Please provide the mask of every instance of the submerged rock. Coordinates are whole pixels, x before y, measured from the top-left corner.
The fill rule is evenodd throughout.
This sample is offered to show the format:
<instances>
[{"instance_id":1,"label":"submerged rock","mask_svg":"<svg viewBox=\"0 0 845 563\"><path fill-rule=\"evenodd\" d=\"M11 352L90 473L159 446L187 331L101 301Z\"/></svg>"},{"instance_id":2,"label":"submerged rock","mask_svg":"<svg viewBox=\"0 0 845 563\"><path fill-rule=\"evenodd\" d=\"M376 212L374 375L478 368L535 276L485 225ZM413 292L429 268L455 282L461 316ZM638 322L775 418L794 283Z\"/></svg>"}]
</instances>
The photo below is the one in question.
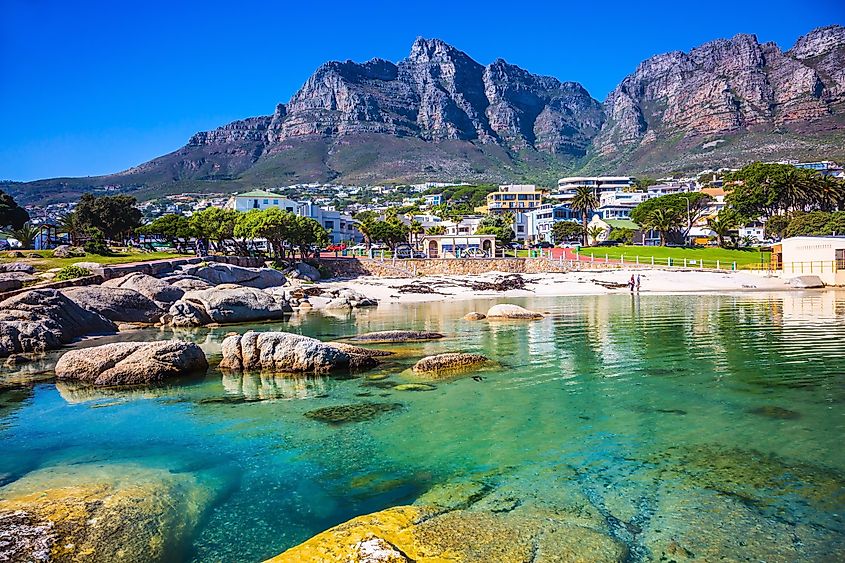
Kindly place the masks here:
<instances>
[{"instance_id":1,"label":"submerged rock","mask_svg":"<svg viewBox=\"0 0 845 563\"><path fill-rule=\"evenodd\" d=\"M77 465L70 467L58 467L36 471L0 489L0 561L107 561L111 562L174 561L213 496L189 474L128 465Z\"/></svg>"},{"instance_id":2,"label":"submerged rock","mask_svg":"<svg viewBox=\"0 0 845 563\"><path fill-rule=\"evenodd\" d=\"M792 420L801 418L801 414L795 411L776 406L767 405L750 409L746 412L757 415L775 419L788 420Z\"/></svg>"},{"instance_id":3,"label":"submerged rock","mask_svg":"<svg viewBox=\"0 0 845 563\"><path fill-rule=\"evenodd\" d=\"M545 316L541 313L529 310L517 305L511 304L498 304L490 308L485 316L489 319L524 319L529 320L540 319Z\"/></svg>"},{"instance_id":4,"label":"submerged rock","mask_svg":"<svg viewBox=\"0 0 845 563\"><path fill-rule=\"evenodd\" d=\"M422 506L400 506L355 518L328 530L268 561L275 563L305 563L330 561L375 562L379 559L367 558L367 549L378 547L390 561L426 563L458 562L463 563L521 563L527 561L538 563L565 562L620 562L628 555L625 546L607 535L593 529L571 525L554 519L553 515L523 515L497 514L484 511L456 510L438 514L438 509Z\"/></svg>"},{"instance_id":5,"label":"submerged rock","mask_svg":"<svg viewBox=\"0 0 845 563\"><path fill-rule=\"evenodd\" d=\"M373 332L357 335L351 339L355 341L379 343L394 343L411 342L433 340L444 338L444 335L436 332L414 331L393 330L391 331L383 331Z\"/></svg>"},{"instance_id":6,"label":"submerged rock","mask_svg":"<svg viewBox=\"0 0 845 563\"><path fill-rule=\"evenodd\" d=\"M486 318L486 315L482 313L473 311L467 314L463 317L463 320L473 321L482 320Z\"/></svg>"},{"instance_id":7,"label":"submerged rock","mask_svg":"<svg viewBox=\"0 0 845 563\"><path fill-rule=\"evenodd\" d=\"M41 352L59 347L85 335L117 332L116 325L99 314L86 310L56 290L52 289L39 289L25 292L0 302L0 357L5 357L15 353L30 352Z\"/></svg>"},{"instance_id":8,"label":"submerged rock","mask_svg":"<svg viewBox=\"0 0 845 563\"><path fill-rule=\"evenodd\" d=\"M61 380L73 380L107 386L159 383L169 378L207 370L208 364L204 353L196 344L181 341L162 341L149 343L137 342L114 343L96 347L69 351L60 358L55 369L56 377Z\"/></svg>"},{"instance_id":9,"label":"submerged rock","mask_svg":"<svg viewBox=\"0 0 845 563\"><path fill-rule=\"evenodd\" d=\"M401 391L426 391L435 390L437 386L421 383L406 383L404 384L399 384L393 387L394 390Z\"/></svg>"},{"instance_id":10,"label":"submerged rock","mask_svg":"<svg viewBox=\"0 0 845 563\"><path fill-rule=\"evenodd\" d=\"M352 422L361 422L371 420L382 414L400 409L402 405L398 403L382 403L366 402L364 403L325 407L303 413L307 417L316 420L333 424L340 424Z\"/></svg>"},{"instance_id":11,"label":"submerged rock","mask_svg":"<svg viewBox=\"0 0 845 563\"><path fill-rule=\"evenodd\" d=\"M372 357L354 353L349 353L310 337L284 332L264 332L258 333L250 331L242 335L229 336L222 342L222 352L223 358L219 366L223 369L241 371L257 370L278 372L301 373L308 372L323 373L338 369L367 369L375 366L379 362Z\"/></svg>"},{"instance_id":12,"label":"submerged rock","mask_svg":"<svg viewBox=\"0 0 845 563\"><path fill-rule=\"evenodd\" d=\"M413 367L413 371L418 374L431 375L435 375L440 372L462 370L483 364L489 360L484 355L469 353L444 353L425 357L418 361Z\"/></svg>"},{"instance_id":13,"label":"submerged rock","mask_svg":"<svg viewBox=\"0 0 845 563\"><path fill-rule=\"evenodd\" d=\"M390 351L367 348L356 346L350 344L339 342L326 342L325 344L329 346L334 347L344 352L359 355L373 357L381 357L393 355L395 353Z\"/></svg>"},{"instance_id":14,"label":"submerged rock","mask_svg":"<svg viewBox=\"0 0 845 563\"><path fill-rule=\"evenodd\" d=\"M158 322L163 312L155 302L135 290L126 288L115 288L99 286L84 286L64 289L62 293L85 309L98 313L108 319L116 322L151 323Z\"/></svg>"}]
</instances>

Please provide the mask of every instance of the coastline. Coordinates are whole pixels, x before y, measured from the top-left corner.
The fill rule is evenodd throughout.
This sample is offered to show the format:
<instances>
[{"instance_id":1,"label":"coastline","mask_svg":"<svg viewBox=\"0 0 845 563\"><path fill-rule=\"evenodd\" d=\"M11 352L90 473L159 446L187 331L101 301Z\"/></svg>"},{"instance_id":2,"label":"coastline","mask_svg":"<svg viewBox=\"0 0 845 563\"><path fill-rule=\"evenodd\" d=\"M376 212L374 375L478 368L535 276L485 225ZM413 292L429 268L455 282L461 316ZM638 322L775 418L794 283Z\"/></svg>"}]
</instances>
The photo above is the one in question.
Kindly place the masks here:
<instances>
[{"instance_id":1,"label":"coastline","mask_svg":"<svg viewBox=\"0 0 845 563\"><path fill-rule=\"evenodd\" d=\"M374 276L330 280L318 283L322 287L350 289L379 300L383 304L417 303L448 300L466 300L483 298L554 297L630 293L627 287L618 288L606 287L600 284L625 284L633 274L641 276L640 294L764 292L783 291L799 291L780 278L770 278L742 272L727 272L675 271L659 269L645 269L629 270L621 269L609 271L581 271L564 273L520 274L525 283L525 289L512 289L504 291L478 291L471 288L471 282L491 282L499 278L512 274L493 272L477 275L436 275L413 278L397 278ZM433 293L401 293L398 288L409 284L430 288Z\"/></svg>"}]
</instances>

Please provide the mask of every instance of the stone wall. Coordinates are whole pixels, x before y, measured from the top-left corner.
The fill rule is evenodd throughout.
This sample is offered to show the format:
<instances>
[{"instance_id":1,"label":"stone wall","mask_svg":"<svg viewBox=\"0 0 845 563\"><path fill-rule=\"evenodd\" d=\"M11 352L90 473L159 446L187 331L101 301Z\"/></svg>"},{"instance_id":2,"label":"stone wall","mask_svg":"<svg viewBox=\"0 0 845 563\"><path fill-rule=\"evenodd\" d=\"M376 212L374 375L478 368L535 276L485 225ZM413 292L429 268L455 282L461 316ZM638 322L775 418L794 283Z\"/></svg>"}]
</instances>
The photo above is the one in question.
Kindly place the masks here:
<instances>
[{"instance_id":1,"label":"stone wall","mask_svg":"<svg viewBox=\"0 0 845 563\"><path fill-rule=\"evenodd\" d=\"M517 273L564 272L572 270L569 262L539 258L451 259L424 259L384 260L361 258L330 258L320 260L336 277L352 277L364 275L370 275L386 277L410 277L432 275L472 275L490 272Z\"/></svg>"},{"instance_id":2,"label":"stone wall","mask_svg":"<svg viewBox=\"0 0 845 563\"><path fill-rule=\"evenodd\" d=\"M224 256L212 255L203 257L191 257L124 264L115 264L92 269L92 273L101 275L105 280L124 276L128 274L138 272L155 276L159 276L174 271L180 266L205 262L218 262L247 267L264 267L264 259L252 257Z\"/></svg>"}]
</instances>

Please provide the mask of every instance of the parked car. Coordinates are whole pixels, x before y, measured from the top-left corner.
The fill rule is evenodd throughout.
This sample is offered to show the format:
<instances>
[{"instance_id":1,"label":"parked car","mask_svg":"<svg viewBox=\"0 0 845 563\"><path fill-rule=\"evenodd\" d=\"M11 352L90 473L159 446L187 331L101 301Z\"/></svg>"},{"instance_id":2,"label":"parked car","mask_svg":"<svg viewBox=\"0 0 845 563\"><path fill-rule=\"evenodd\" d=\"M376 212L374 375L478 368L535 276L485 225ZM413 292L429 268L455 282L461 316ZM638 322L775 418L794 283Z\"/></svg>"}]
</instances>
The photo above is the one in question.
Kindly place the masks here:
<instances>
[{"instance_id":1,"label":"parked car","mask_svg":"<svg viewBox=\"0 0 845 563\"><path fill-rule=\"evenodd\" d=\"M409 245L398 245L395 250L395 256L400 259L419 258L427 258L426 254L414 248Z\"/></svg>"},{"instance_id":2,"label":"parked car","mask_svg":"<svg viewBox=\"0 0 845 563\"><path fill-rule=\"evenodd\" d=\"M331 244L325 248L326 253L327 252L341 252L345 250L347 248L345 244Z\"/></svg>"},{"instance_id":3,"label":"parked car","mask_svg":"<svg viewBox=\"0 0 845 563\"><path fill-rule=\"evenodd\" d=\"M488 252L480 248L469 248L462 252L462 256L468 258L488 258Z\"/></svg>"},{"instance_id":4,"label":"parked car","mask_svg":"<svg viewBox=\"0 0 845 563\"><path fill-rule=\"evenodd\" d=\"M12 248L8 241L6 240L0 240L0 251L4 251L9 250Z\"/></svg>"},{"instance_id":5,"label":"parked car","mask_svg":"<svg viewBox=\"0 0 845 563\"><path fill-rule=\"evenodd\" d=\"M541 241L531 245L531 248L536 249L544 249L553 248L554 246L551 242L545 241Z\"/></svg>"},{"instance_id":6,"label":"parked car","mask_svg":"<svg viewBox=\"0 0 845 563\"><path fill-rule=\"evenodd\" d=\"M522 244L518 242L512 242L505 246L510 249L517 250L522 250L526 249L525 245Z\"/></svg>"}]
</instances>

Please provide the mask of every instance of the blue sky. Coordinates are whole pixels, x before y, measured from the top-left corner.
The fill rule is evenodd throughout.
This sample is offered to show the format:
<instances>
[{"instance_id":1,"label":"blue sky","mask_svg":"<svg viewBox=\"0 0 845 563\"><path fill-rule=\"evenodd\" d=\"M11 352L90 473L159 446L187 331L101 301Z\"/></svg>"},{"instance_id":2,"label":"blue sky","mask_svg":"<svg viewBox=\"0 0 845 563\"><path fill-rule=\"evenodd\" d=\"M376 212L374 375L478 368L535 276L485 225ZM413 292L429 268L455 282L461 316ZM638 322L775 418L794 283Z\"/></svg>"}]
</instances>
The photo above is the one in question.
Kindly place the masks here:
<instances>
[{"instance_id":1,"label":"blue sky","mask_svg":"<svg viewBox=\"0 0 845 563\"><path fill-rule=\"evenodd\" d=\"M375 57L397 61L406 56L416 35L443 38L485 65L499 57L535 73L581 82L599 101L645 57L672 50L687 50L707 40L752 32L762 41L774 41L786 49L811 28L845 21L845 4L841 0L664 2L480 2L349 2L250 2L180 2L0 0L0 179L28 180L47 177L94 175L118 171L181 147L193 133L244 117L271 113L276 103L286 101L322 62L334 59L363 61Z\"/></svg>"}]
</instances>

